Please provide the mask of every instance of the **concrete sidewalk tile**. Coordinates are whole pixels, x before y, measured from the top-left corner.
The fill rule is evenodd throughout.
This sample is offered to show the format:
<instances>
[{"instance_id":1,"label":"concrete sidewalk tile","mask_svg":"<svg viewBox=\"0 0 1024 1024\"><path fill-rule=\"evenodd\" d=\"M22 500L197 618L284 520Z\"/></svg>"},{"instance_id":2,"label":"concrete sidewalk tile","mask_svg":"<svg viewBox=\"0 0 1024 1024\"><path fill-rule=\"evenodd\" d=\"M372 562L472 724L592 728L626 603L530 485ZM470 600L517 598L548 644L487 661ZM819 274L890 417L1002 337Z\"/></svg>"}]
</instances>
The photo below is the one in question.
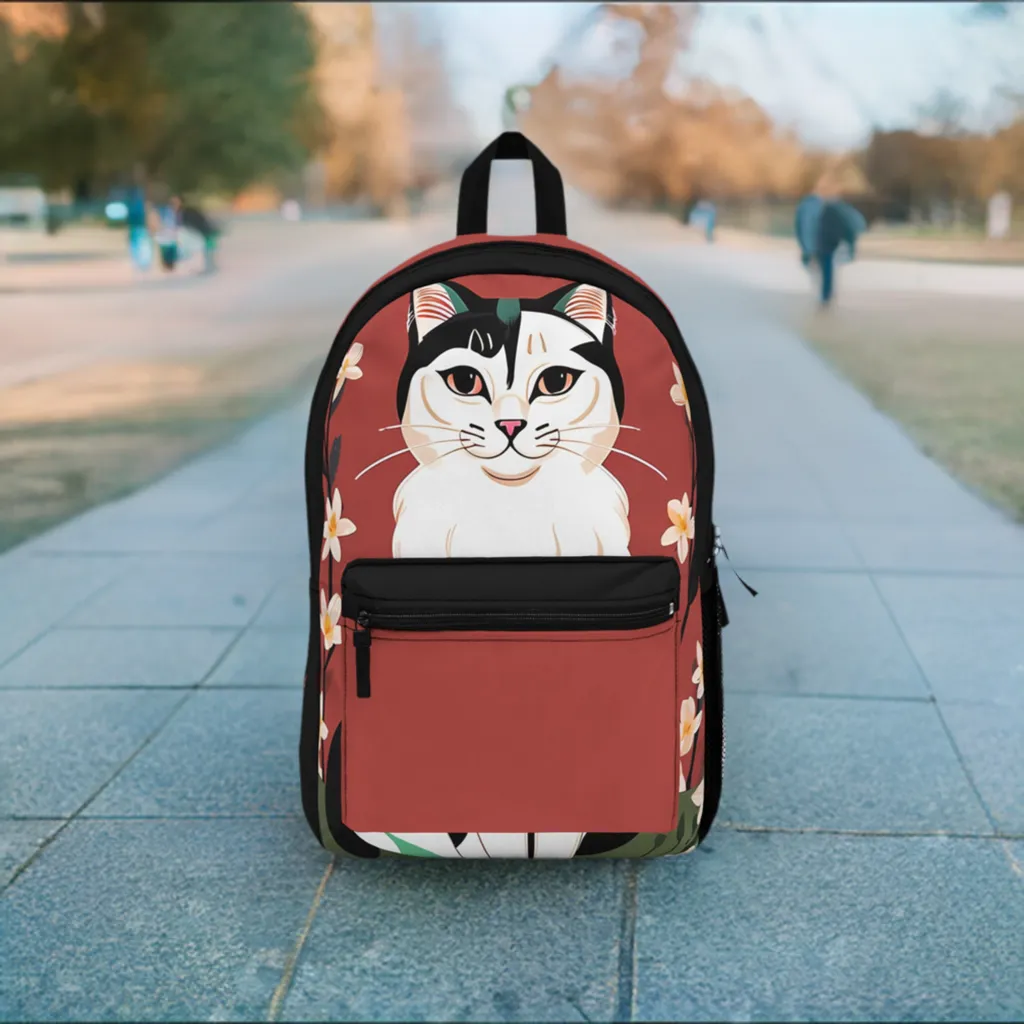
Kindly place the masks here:
<instances>
[{"instance_id":1,"label":"concrete sidewalk tile","mask_svg":"<svg viewBox=\"0 0 1024 1024\"><path fill-rule=\"evenodd\" d=\"M623 865L607 861L575 864L548 862L338 861L304 950L282 1016L289 1020L404 1020L557 1021L614 1019L619 939L623 909Z\"/></svg>"},{"instance_id":2,"label":"concrete sidewalk tile","mask_svg":"<svg viewBox=\"0 0 1024 1024\"><path fill-rule=\"evenodd\" d=\"M821 519L835 518L835 511L819 487L805 474L792 470L782 473L761 467L738 466L719 468L716 464L716 478L714 496L714 509L716 521L723 520L727 517L748 519L765 516L775 519L797 517Z\"/></svg>"},{"instance_id":3,"label":"concrete sidewalk tile","mask_svg":"<svg viewBox=\"0 0 1024 1024\"><path fill-rule=\"evenodd\" d=\"M0 815L47 817L69 815L97 790L162 722L181 698L178 693L150 691L66 691L58 694L45 690L7 691L0 696L4 714L0 715L0 776L5 782L0 788Z\"/></svg>"},{"instance_id":4,"label":"concrete sidewalk tile","mask_svg":"<svg viewBox=\"0 0 1024 1024\"><path fill-rule=\"evenodd\" d=\"M84 813L91 816L158 816L236 814L301 814L298 772L298 742L302 691L296 690L198 690L158 736Z\"/></svg>"},{"instance_id":5,"label":"concrete sidewalk tile","mask_svg":"<svg viewBox=\"0 0 1024 1024\"><path fill-rule=\"evenodd\" d=\"M928 680L932 691L941 698L1024 704L1024 579L915 577L909 576L878 576L877 584Z\"/></svg>"},{"instance_id":6,"label":"concrete sidewalk tile","mask_svg":"<svg viewBox=\"0 0 1024 1024\"><path fill-rule=\"evenodd\" d=\"M855 545L869 568L890 571L935 571L942 572L1011 574L1024 577L1024 528L1008 524L1001 526L941 526L919 521L912 523L851 524L850 531Z\"/></svg>"},{"instance_id":7,"label":"concrete sidewalk tile","mask_svg":"<svg viewBox=\"0 0 1024 1024\"><path fill-rule=\"evenodd\" d=\"M940 710L977 789L1001 832L1024 836L1024 703L1008 706L952 701L940 703Z\"/></svg>"},{"instance_id":8,"label":"concrete sidewalk tile","mask_svg":"<svg viewBox=\"0 0 1024 1024\"><path fill-rule=\"evenodd\" d=\"M246 501L257 510L262 510L269 505L280 504L287 506L297 506L305 512L305 484L303 468L301 467L292 467L292 471L285 471L283 466L281 472L270 477L246 493Z\"/></svg>"},{"instance_id":9,"label":"concrete sidewalk tile","mask_svg":"<svg viewBox=\"0 0 1024 1024\"><path fill-rule=\"evenodd\" d=\"M207 681L209 685L228 686L290 685L301 686L304 678L309 645L309 629L279 629L252 626L241 638Z\"/></svg>"},{"instance_id":10,"label":"concrete sidewalk tile","mask_svg":"<svg viewBox=\"0 0 1024 1024\"><path fill-rule=\"evenodd\" d=\"M287 509L275 508L251 508L229 510L190 534L186 543L189 551L276 553L294 555L298 560L308 556L309 546L308 532L304 509L296 504Z\"/></svg>"},{"instance_id":11,"label":"concrete sidewalk tile","mask_svg":"<svg viewBox=\"0 0 1024 1024\"><path fill-rule=\"evenodd\" d=\"M308 568L300 572L294 572L277 586L254 621L254 627L309 629L311 611Z\"/></svg>"},{"instance_id":12,"label":"concrete sidewalk tile","mask_svg":"<svg viewBox=\"0 0 1024 1024\"><path fill-rule=\"evenodd\" d=\"M156 553L174 550L175 545L181 544L195 526L186 519L165 515L140 517L123 521L115 517L95 516L80 521L72 520L30 541L28 546L32 551L53 556L86 552L97 554L133 554Z\"/></svg>"},{"instance_id":13,"label":"concrete sidewalk tile","mask_svg":"<svg viewBox=\"0 0 1024 1024\"><path fill-rule=\"evenodd\" d=\"M71 625L116 626L244 626L254 617L262 602L285 572L280 558L238 554L230 555L183 555L137 559L125 577L88 602L68 619Z\"/></svg>"},{"instance_id":14,"label":"concrete sidewalk tile","mask_svg":"<svg viewBox=\"0 0 1024 1024\"><path fill-rule=\"evenodd\" d=\"M760 593L753 599L732 577L727 561L718 566L731 623L723 632L723 662L726 693L740 691L927 697L928 688L869 578L856 574L753 572L743 576Z\"/></svg>"},{"instance_id":15,"label":"concrete sidewalk tile","mask_svg":"<svg viewBox=\"0 0 1024 1024\"><path fill-rule=\"evenodd\" d=\"M770 827L889 831L937 830L990 834L992 829L965 775L933 704L919 702L726 694L727 752L721 811L722 820L737 824Z\"/></svg>"},{"instance_id":16,"label":"concrete sidewalk tile","mask_svg":"<svg viewBox=\"0 0 1024 1024\"><path fill-rule=\"evenodd\" d=\"M737 833L713 830L704 849L690 856L642 865L638 894L636 1019L640 1020L749 1021L1019 1021L1024 1013L1024 959L1020 954L1020 923L1024 916L1024 888L995 842L944 838L879 838Z\"/></svg>"},{"instance_id":17,"label":"concrete sidewalk tile","mask_svg":"<svg viewBox=\"0 0 1024 1024\"><path fill-rule=\"evenodd\" d=\"M863 563L846 535L842 525L834 521L792 518L780 521L759 517L719 516L718 523L731 563L739 569L765 568L848 570L863 569Z\"/></svg>"},{"instance_id":18,"label":"concrete sidewalk tile","mask_svg":"<svg viewBox=\"0 0 1024 1024\"><path fill-rule=\"evenodd\" d=\"M0 907L0 963L5 976L0 1018L11 1020L264 1020L273 994L305 920L328 860L300 821L291 819L113 822L74 821L8 891Z\"/></svg>"},{"instance_id":19,"label":"concrete sidewalk tile","mask_svg":"<svg viewBox=\"0 0 1024 1024\"><path fill-rule=\"evenodd\" d=\"M44 635L0 669L0 688L29 687L189 686L199 684L237 634L235 629L165 629L133 628L123 629L81 628L77 629L56 629Z\"/></svg>"},{"instance_id":20,"label":"concrete sidewalk tile","mask_svg":"<svg viewBox=\"0 0 1024 1024\"><path fill-rule=\"evenodd\" d=\"M52 819L0 819L0 889L6 886L17 870L65 823L61 820ZM2 1003L0 1003L0 1019L2 1019ZM0 973L5 969L0 965Z\"/></svg>"},{"instance_id":21,"label":"concrete sidewalk tile","mask_svg":"<svg viewBox=\"0 0 1024 1024\"><path fill-rule=\"evenodd\" d=\"M0 559L0 665L55 623L64 620L75 607L107 586L128 564L118 559L98 559L86 556L39 557L16 553Z\"/></svg>"}]
</instances>

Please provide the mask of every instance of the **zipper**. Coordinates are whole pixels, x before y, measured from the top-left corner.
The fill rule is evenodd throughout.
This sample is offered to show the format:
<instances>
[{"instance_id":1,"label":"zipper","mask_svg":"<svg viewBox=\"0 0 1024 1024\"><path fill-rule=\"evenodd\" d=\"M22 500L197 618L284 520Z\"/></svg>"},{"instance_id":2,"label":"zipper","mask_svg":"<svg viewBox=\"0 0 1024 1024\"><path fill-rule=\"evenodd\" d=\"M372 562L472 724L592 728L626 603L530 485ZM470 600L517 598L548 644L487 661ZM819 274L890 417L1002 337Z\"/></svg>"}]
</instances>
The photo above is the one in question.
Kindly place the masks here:
<instances>
[{"instance_id":1,"label":"zipper","mask_svg":"<svg viewBox=\"0 0 1024 1024\"><path fill-rule=\"evenodd\" d=\"M355 651L357 687L357 698L366 698L370 697L370 650L372 639L370 628L370 618L367 612L363 611L358 614L353 640Z\"/></svg>"},{"instance_id":2,"label":"zipper","mask_svg":"<svg viewBox=\"0 0 1024 1024\"><path fill-rule=\"evenodd\" d=\"M353 638L356 666L356 694L359 699L371 696L370 657L373 626L386 629L412 631L450 631L481 630L511 626L516 630L529 629L544 630L557 629L571 623L572 629L592 629L596 630L635 629L658 624L672 618L675 613L675 602L667 602L641 609L618 611L577 613L560 611L530 612L501 611L431 612L373 612L361 609L356 617Z\"/></svg>"},{"instance_id":3,"label":"zipper","mask_svg":"<svg viewBox=\"0 0 1024 1024\"><path fill-rule=\"evenodd\" d=\"M727 551L721 538L721 531L716 525L713 529L713 544L711 556L711 562L716 561L719 554L722 554L729 563L729 567L737 579L752 597L758 596L758 592L745 581L733 567ZM727 622L719 623L724 626Z\"/></svg>"}]
</instances>

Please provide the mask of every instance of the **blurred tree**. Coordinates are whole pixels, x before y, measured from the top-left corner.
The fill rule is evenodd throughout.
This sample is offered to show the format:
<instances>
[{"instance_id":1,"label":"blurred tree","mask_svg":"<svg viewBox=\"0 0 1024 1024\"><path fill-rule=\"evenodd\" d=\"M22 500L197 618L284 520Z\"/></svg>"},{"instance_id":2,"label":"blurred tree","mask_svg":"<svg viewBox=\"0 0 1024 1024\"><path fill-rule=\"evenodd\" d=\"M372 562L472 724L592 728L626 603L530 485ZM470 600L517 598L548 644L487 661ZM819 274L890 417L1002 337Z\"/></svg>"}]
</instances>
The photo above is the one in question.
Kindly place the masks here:
<instances>
[{"instance_id":1,"label":"blurred tree","mask_svg":"<svg viewBox=\"0 0 1024 1024\"><path fill-rule=\"evenodd\" d=\"M919 106L917 112L923 133L953 137L963 134L969 110L966 100L954 93L946 87L942 87L925 103Z\"/></svg>"},{"instance_id":2,"label":"blurred tree","mask_svg":"<svg viewBox=\"0 0 1024 1024\"><path fill-rule=\"evenodd\" d=\"M609 201L687 205L697 198L743 198L796 195L815 180L802 144L791 134L778 131L767 113L755 101L739 92L679 73L699 11L698 4L605 4L585 23L588 31L611 37L613 52L627 57L624 73L608 76L605 63L568 72L557 64L533 90L518 117L523 126L555 154L582 187Z\"/></svg>"},{"instance_id":3,"label":"blurred tree","mask_svg":"<svg viewBox=\"0 0 1024 1024\"><path fill-rule=\"evenodd\" d=\"M316 158L322 174L322 199L352 199L368 191L373 135L384 130L376 85L377 71L376 27L371 3L303 3L303 7L315 28L316 56L314 75L315 87L325 114L327 137Z\"/></svg>"},{"instance_id":4,"label":"blurred tree","mask_svg":"<svg viewBox=\"0 0 1024 1024\"><path fill-rule=\"evenodd\" d=\"M76 3L64 3L66 30L58 42L34 44L32 58L0 69L0 93L30 94L37 98L14 122L22 142L6 150L3 160L40 173L50 186L74 184L85 176L98 188L129 175L134 168L176 190L203 188L233 191L275 172L298 168L322 137L322 118L309 80L315 53L309 23L294 4L154 3Z\"/></svg>"},{"instance_id":5,"label":"blurred tree","mask_svg":"<svg viewBox=\"0 0 1024 1024\"><path fill-rule=\"evenodd\" d=\"M408 195L423 190L448 173L457 160L475 147L464 111L453 100L443 47L434 25L415 5L403 3L384 5L364 3L302 3L317 31L316 86L328 119L328 140L317 160L324 199L366 197L383 212L400 213Z\"/></svg>"}]
</instances>

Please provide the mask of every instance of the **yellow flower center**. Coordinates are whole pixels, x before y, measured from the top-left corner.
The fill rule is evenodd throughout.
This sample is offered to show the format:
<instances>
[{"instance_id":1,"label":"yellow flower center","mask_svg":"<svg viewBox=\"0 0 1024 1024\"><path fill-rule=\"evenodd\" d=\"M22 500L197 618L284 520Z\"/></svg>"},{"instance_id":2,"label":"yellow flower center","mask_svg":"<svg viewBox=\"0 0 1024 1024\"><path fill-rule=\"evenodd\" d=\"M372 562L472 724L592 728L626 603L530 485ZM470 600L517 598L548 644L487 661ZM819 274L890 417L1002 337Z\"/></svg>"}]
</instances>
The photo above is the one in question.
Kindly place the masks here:
<instances>
[{"instance_id":1,"label":"yellow flower center","mask_svg":"<svg viewBox=\"0 0 1024 1024\"><path fill-rule=\"evenodd\" d=\"M322 631L325 637L332 635L334 627L329 614L325 613L322 619Z\"/></svg>"},{"instance_id":2,"label":"yellow flower center","mask_svg":"<svg viewBox=\"0 0 1024 1024\"><path fill-rule=\"evenodd\" d=\"M337 516L332 512L328 521L328 527L329 535L332 536L336 535L338 526Z\"/></svg>"}]
</instances>

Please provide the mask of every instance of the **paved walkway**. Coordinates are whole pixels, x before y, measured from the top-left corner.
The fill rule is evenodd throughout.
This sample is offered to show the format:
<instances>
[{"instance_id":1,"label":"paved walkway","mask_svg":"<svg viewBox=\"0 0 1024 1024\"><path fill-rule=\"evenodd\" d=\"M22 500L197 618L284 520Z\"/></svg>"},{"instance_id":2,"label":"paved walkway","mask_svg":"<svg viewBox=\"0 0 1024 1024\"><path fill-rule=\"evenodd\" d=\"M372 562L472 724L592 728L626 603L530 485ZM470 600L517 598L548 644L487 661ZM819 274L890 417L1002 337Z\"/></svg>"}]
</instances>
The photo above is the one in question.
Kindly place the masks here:
<instances>
[{"instance_id":1,"label":"paved walkway","mask_svg":"<svg viewBox=\"0 0 1024 1024\"><path fill-rule=\"evenodd\" d=\"M0 558L0 870L0 1019L855 1020L1020 1020L1024 1012L1024 628L1024 534L952 481L793 336L758 319L753 295L682 248L672 232L650 229L640 246L633 217L585 233L646 276L673 305L709 388L718 455L717 515L735 566L762 594L753 600L724 572L731 623L724 635L729 756L719 824L694 856L644 863L335 863L316 845L299 813L296 743L307 612L302 483L303 406L281 412L240 439L128 499L96 510Z\"/></svg>"}]
</instances>

